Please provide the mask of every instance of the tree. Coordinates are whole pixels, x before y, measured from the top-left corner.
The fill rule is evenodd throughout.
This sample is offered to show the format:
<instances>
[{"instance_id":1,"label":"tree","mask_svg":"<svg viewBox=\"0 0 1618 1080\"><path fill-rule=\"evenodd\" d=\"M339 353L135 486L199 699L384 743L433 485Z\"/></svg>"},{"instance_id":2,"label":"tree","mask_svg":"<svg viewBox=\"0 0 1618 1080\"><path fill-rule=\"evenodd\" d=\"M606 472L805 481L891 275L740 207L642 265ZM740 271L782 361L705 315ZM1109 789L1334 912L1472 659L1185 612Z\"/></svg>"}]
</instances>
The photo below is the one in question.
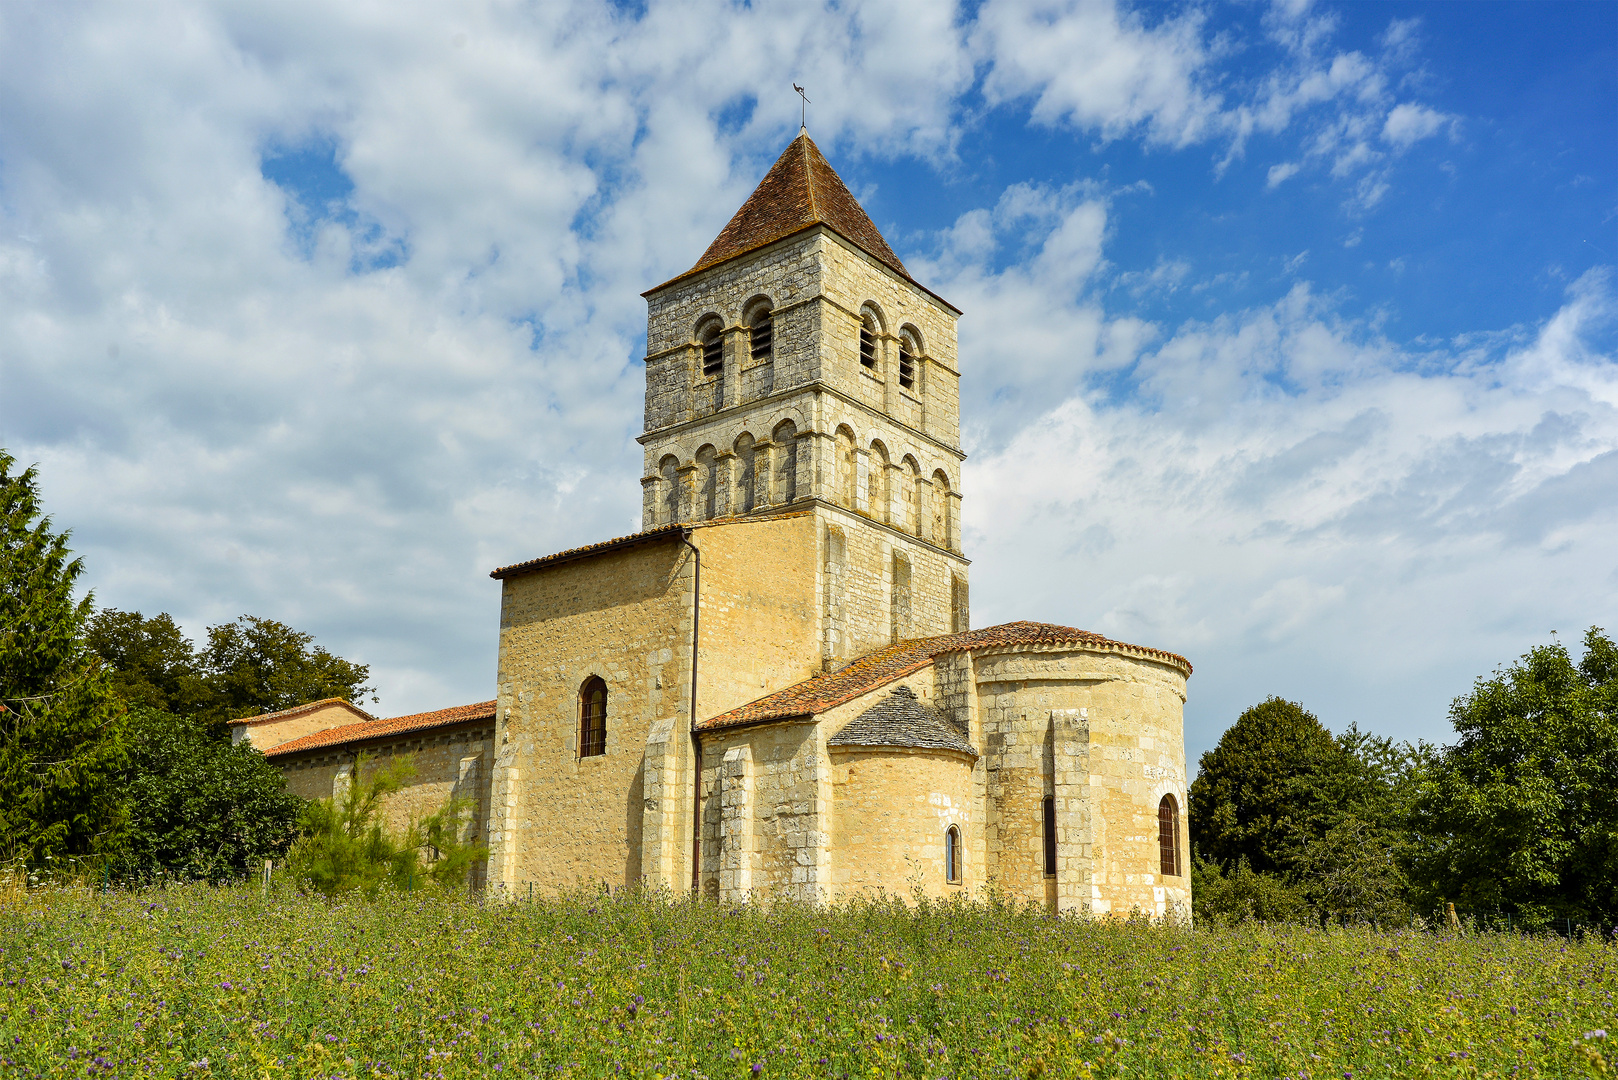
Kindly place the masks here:
<instances>
[{"instance_id":1,"label":"tree","mask_svg":"<svg viewBox=\"0 0 1618 1080\"><path fill-rule=\"evenodd\" d=\"M276 711L333 696L356 702L369 693L367 665L354 664L313 643L313 637L278 621L244 615L233 622L208 627L206 646L199 652L166 612L148 619L139 613L106 609L97 614L89 629L90 646L111 665L115 685L131 704L145 705L212 725L221 736L226 721Z\"/></svg>"},{"instance_id":2,"label":"tree","mask_svg":"<svg viewBox=\"0 0 1618 1080\"><path fill-rule=\"evenodd\" d=\"M1324 835L1346 812L1345 799L1357 794L1359 772L1350 755L1317 718L1299 704L1272 697L1242 713L1213 750L1204 753L1189 792L1189 825L1193 849L1197 856L1231 868L1244 858L1255 873L1275 873L1289 871L1310 842Z\"/></svg>"},{"instance_id":3,"label":"tree","mask_svg":"<svg viewBox=\"0 0 1618 1080\"><path fill-rule=\"evenodd\" d=\"M1412 871L1422 903L1454 902L1464 910L1511 912L1526 926L1543 925L1565 918L1606 922L1618 921L1618 648L1600 627L1585 633L1583 658L1576 665L1561 642L1535 647L1507 669L1477 680L1471 693L1455 699L1449 714L1460 739L1422 767L1412 819Z\"/></svg>"},{"instance_id":4,"label":"tree","mask_svg":"<svg viewBox=\"0 0 1618 1080\"><path fill-rule=\"evenodd\" d=\"M325 698L336 697L351 701L360 700L373 689L364 684L369 672L368 665L353 664L314 644L312 636L277 621L244 615L234 622L208 627L208 643L199 653L206 682L214 696L202 717L215 723L282 710Z\"/></svg>"},{"instance_id":5,"label":"tree","mask_svg":"<svg viewBox=\"0 0 1618 1080\"><path fill-rule=\"evenodd\" d=\"M304 800L287 791L284 775L251 745L234 745L188 719L155 709L136 707L130 714L130 757L123 784L130 806L130 839L120 865L125 873L144 874L160 869L187 877L218 881L250 873L265 858L282 858L297 835Z\"/></svg>"},{"instance_id":6,"label":"tree","mask_svg":"<svg viewBox=\"0 0 1618 1080\"><path fill-rule=\"evenodd\" d=\"M82 560L69 557L68 533L53 533L50 517L42 516L34 467L14 475L15 457L0 449L0 858L33 864L115 852L124 840L127 818L117 779L125 763L124 728L125 710L98 658L84 646L84 631L93 605L89 594L75 602L73 590L83 571Z\"/></svg>"},{"instance_id":7,"label":"tree","mask_svg":"<svg viewBox=\"0 0 1618 1080\"><path fill-rule=\"evenodd\" d=\"M108 663L114 688L130 706L141 706L181 716L193 715L207 708L213 695L206 683L194 646L167 612L148 619L139 612L102 609L91 619L86 636L87 646Z\"/></svg>"}]
</instances>

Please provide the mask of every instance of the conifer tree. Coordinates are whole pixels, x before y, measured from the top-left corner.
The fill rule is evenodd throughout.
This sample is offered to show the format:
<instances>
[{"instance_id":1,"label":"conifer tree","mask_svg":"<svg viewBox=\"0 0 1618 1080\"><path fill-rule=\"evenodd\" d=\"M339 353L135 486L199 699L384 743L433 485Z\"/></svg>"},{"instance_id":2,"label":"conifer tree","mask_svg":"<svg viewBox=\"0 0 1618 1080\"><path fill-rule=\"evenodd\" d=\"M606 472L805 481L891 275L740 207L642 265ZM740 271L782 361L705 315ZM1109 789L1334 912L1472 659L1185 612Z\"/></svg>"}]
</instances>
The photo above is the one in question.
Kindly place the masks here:
<instances>
[{"instance_id":1,"label":"conifer tree","mask_svg":"<svg viewBox=\"0 0 1618 1080\"><path fill-rule=\"evenodd\" d=\"M121 844L127 821L116 780L125 763L123 736L124 709L98 659L85 646L83 634L93 606L89 594L75 602L74 587L83 570L82 560L70 557L67 532L57 533L41 510L35 468L14 473L15 457L0 449L0 861L63 865L71 858L113 853Z\"/></svg>"}]
</instances>

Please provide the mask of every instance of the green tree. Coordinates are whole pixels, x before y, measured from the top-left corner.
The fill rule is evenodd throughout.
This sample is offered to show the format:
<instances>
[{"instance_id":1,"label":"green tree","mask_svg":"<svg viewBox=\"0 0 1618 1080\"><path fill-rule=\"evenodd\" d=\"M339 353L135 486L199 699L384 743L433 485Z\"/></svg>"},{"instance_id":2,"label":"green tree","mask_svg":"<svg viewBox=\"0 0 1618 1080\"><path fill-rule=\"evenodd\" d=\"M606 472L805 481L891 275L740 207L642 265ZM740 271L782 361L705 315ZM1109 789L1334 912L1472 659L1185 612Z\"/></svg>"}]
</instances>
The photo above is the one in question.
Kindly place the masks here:
<instances>
[{"instance_id":1,"label":"green tree","mask_svg":"<svg viewBox=\"0 0 1618 1080\"><path fill-rule=\"evenodd\" d=\"M1460 739L1422 767L1412 816L1411 871L1423 906L1449 900L1465 911L1514 913L1525 925L1542 925L1564 918L1610 922L1618 919L1618 648L1600 627L1585 633L1583 658L1576 664L1561 642L1535 647L1507 669L1477 680L1471 693L1455 700L1449 714Z\"/></svg>"},{"instance_id":2,"label":"green tree","mask_svg":"<svg viewBox=\"0 0 1618 1080\"><path fill-rule=\"evenodd\" d=\"M89 594L75 602L72 592L83 571L82 559L70 558L67 533L53 533L51 520L41 512L35 468L14 473L15 457L0 449L0 860L24 860L33 864L114 853L124 840L127 816L117 781L126 761L123 725L126 712L98 658L84 646L84 631L93 605Z\"/></svg>"},{"instance_id":3,"label":"green tree","mask_svg":"<svg viewBox=\"0 0 1618 1080\"><path fill-rule=\"evenodd\" d=\"M198 723L215 726L220 735L227 720L277 711L333 696L357 702L373 690L365 684L369 666L350 662L313 643L313 637L275 620L247 616L208 628L206 646L199 652L166 612L147 619L139 613L105 609L92 619L87 636L92 649L108 663L117 690L129 702L196 719Z\"/></svg>"},{"instance_id":4,"label":"green tree","mask_svg":"<svg viewBox=\"0 0 1618 1080\"><path fill-rule=\"evenodd\" d=\"M208 708L213 693L206 683L196 649L167 612L148 619L137 612L107 608L96 613L89 623L86 639L89 648L108 663L114 687L127 703L187 717Z\"/></svg>"},{"instance_id":5,"label":"green tree","mask_svg":"<svg viewBox=\"0 0 1618 1080\"><path fill-rule=\"evenodd\" d=\"M244 615L234 622L209 627L208 641L198 657L211 698L200 714L201 719L218 724L234 719L278 711L321 699L334 697L357 702L374 691L364 683L369 673L368 665L354 664L313 643L313 637L278 621Z\"/></svg>"},{"instance_id":6,"label":"green tree","mask_svg":"<svg viewBox=\"0 0 1618 1080\"><path fill-rule=\"evenodd\" d=\"M341 797L306 803L303 822L304 835L294 844L287 862L293 878L326 895L356 890L373 897L385 884L403 890L412 882L452 887L465 884L469 868L486 856L486 846L468 843L462 838L471 808L469 801L452 797L426 819L412 822L401 836L390 832L382 820L383 800L403 787L416 773L410 755L394 759L385 768L372 770L370 756L359 756L354 775Z\"/></svg>"},{"instance_id":7,"label":"green tree","mask_svg":"<svg viewBox=\"0 0 1618 1080\"><path fill-rule=\"evenodd\" d=\"M1272 697L1244 711L1212 750L1201 755L1198 775L1189 790L1189 826L1193 849L1197 856L1231 868L1244 858L1255 873L1275 873L1289 871L1310 842L1324 835L1345 813L1344 799L1357 785L1358 771L1350 755L1317 718L1299 704Z\"/></svg>"},{"instance_id":8,"label":"green tree","mask_svg":"<svg viewBox=\"0 0 1618 1080\"><path fill-rule=\"evenodd\" d=\"M120 864L124 872L142 875L159 869L189 877L218 881L250 873L265 858L282 858L297 835L304 800L287 791L284 775L251 745L234 745L188 719L154 709L137 707L129 714L130 756L123 783L130 807L130 840Z\"/></svg>"}]
</instances>

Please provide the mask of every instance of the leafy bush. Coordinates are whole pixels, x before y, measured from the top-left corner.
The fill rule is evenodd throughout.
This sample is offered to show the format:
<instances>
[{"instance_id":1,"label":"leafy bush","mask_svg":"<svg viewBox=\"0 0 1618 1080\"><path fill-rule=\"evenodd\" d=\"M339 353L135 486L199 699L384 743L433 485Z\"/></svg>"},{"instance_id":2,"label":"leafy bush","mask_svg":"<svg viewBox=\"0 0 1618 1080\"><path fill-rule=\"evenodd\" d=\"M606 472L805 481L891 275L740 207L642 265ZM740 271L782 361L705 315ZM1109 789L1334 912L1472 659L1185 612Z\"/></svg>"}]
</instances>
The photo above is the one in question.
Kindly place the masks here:
<instances>
[{"instance_id":1,"label":"leafy bush","mask_svg":"<svg viewBox=\"0 0 1618 1080\"><path fill-rule=\"evenodd\" d=\"M250 875L265 858L281 859L295 838L304 801L286 790L285 776L249 744L234 745L219 733L201 728L195 720L139 706L129 715L130 755L122 786L129 803L129 843L117 861L117 872L145 876L158 871L215 881Z\"/></svg>"},{"instance_id":2,"label":"leafy bush","mask_svg":"<svg viewBox=\"0 0 1618 1080\"><path fill-rule=\"evenodd\" d=\"M486 856L486 846L466 843L461 836L472 807L469 801L451 798L432 815L408 826L403 836L390 833L381 819L385 799L400 790L416 773L409 754L394 759L383 769L368 769L372 759L361 754L342 799L324 799L305 804L302 825L304 834L289 853L288 868L293 878L328 896L356 890L373 899L385 885L401 890L431 883L446 888L465 884L470 867Z\"/></svg>"}]
</instances>

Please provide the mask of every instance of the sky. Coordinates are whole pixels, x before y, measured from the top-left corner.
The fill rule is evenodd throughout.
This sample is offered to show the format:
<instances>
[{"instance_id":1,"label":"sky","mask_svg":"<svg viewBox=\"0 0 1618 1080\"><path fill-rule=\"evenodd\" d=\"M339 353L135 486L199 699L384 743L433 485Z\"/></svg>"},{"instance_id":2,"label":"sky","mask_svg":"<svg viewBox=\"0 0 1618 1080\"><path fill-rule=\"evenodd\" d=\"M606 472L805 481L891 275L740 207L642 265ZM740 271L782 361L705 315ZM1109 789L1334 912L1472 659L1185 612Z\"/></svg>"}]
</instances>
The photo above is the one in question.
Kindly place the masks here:
<instances>
[{"instance_id":1,"label":"sky","mask_svg":"<svg viewBox=\"0 0 1618 1080\"><path fill-rule=\"evenodd\" d=\"M490 568L637 530L646 289L690 267L798 130L803 84L810 132L915 276L962 309L963 517L976 627L1022 618L1072 625L1188 656L1187 751L1192 763L1245 708L1275 694L1301 702L1331 727L1443 743L1450 701L1533 646L1618 624L1618 11L1612 3L935 3L387 3L353 0L194 3L0 5L0 445L38 469L47 510L71 533L98 605L173 615L193 635L245 613L283 620L372 671L379 715L396 715L493 697L499 590Z\"/></svg>"}]
</instances>

